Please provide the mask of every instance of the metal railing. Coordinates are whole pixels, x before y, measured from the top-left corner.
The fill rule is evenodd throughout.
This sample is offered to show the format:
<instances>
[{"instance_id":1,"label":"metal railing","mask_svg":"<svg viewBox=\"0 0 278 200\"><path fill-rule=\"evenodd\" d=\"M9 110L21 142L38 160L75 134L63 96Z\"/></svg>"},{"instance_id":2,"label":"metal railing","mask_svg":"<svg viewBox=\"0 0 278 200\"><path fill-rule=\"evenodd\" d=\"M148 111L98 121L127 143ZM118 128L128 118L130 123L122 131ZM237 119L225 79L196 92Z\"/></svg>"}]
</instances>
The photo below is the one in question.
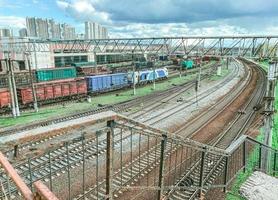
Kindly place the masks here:
<instances>
[{"instance_id":1,"label":"metal railing","mask_svg":"<svg viewBox=\"0 0 278 200\"><path fill-rule=\"evenodd\" d=\"M12 180L21 180L21 184L11 184L11 180L7 178L8 171L0 174L1 187L8 199L13 196L20 197L17 192L24 193L20 196L26 195L29 199L33 198L32 188L42 198L49 198L54 193L57 199L111 199L124 195L129 196L133 199L143 199L147 196L152 199L165 199L180 195L185 191L187 191L183 199L191 199L201 196L212 188L222 188L227 189L236 175L241 171L252 169L260 170L262 165L266 161L261 154L267 150L269 155L267 173L274 175L278 175L277 156L277 150L267 146L247 136L242 136L234 142L225 150L205 145L149 126L109 111L101 114L96 114L91 120L87 120L85 124L98 127L83 133L79 136L68 141L36 157L29 158L26 162L14 167L20 175Z\"/></svg>"},{"instance_id":2,"label":"metal railing","mask_svg":"<svg viewBox=\"0 0 278 200\"><path fill-rule=\"evenodd\" d=\"M14 199L37 200L58 200L56 196L40 181L33 182L35 183L34 184L35 189L33 193L29 187L28 187L24 181L18 174L11 164L9 162L5 156L0 152L0 164L1 168L0 169L5 171L5 178L7 182L7 188L5 188L1 181L0 183L1 187L0 189L1 199L6 200L10 199ZM16 187L17 189L17 194L12 194L11 189L13 188Z\"/></svg>"}]
</instances>

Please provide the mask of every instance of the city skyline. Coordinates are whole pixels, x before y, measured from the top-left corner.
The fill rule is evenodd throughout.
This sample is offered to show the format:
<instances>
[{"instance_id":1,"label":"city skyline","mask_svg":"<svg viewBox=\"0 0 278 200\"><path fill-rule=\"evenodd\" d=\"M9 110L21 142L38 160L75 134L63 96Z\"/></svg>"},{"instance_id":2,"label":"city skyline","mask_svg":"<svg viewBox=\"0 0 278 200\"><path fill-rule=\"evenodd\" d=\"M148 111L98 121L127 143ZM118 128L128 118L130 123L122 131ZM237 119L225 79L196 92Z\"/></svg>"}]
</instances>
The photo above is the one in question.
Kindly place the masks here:
<instances>
[{"instance_id":1,"label":"city skyline","mask_svg":"<svg viewBox=\"0 0 278 200\"><path fill-rule=\"evenodd\" d=\"M69 24L65 23L60 23L51 18L27 17L26 18L26 22L24 27L16 31L12 28L4 27L0 27L0 37L31 37L45 39L103 39L108 39L108 32L107 28L95 22L91 21L84 21L84 28L81 33L77 33L75 27Z\"/></svg>"},{"instance_id":2,"label":"city skyline","mask_svg":"<svg viewBox=\"0 0 278 200\"><path fill-rule=\"evenodd\" d=\"M250 34L278 34L278 2L273 0L266 2L262 0L249 1L245 0L226 0L225 2L218 0L209 0L205 1L199 0L187 0L183 1L177 0L130 1L122 0L117 1L117 3L110 0L47 0L43 1L39 0L15 0L11 3L6 0L0 0L0 28L8 27L16 30L15 33L24 26L25 16L44 18L51 18L60 23L66 23L75 27L77 33L84 33L84 21L92 21L101 24L108 28L111 38L124 37L184 36L189 35L227 35Z\"/></svg>"}]
</instances>

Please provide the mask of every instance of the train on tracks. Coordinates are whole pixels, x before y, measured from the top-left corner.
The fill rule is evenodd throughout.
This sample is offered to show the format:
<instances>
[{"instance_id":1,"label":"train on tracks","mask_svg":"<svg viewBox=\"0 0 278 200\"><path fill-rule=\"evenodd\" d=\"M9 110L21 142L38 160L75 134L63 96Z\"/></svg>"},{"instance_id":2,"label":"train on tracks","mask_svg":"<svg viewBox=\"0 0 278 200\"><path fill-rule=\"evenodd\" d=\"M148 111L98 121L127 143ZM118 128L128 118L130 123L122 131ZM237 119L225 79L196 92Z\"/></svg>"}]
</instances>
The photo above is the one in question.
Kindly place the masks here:
<instances>
[{"instance_id":1,"label":"train on tracks","mask_svg":"<svg viewBox=\"0 0 278 200\"><path fill-rule=\"evenodd\" d=\"M152 82L154 80L161 80L169 77L168 69L164 66L168 66L176 62L165 60L161 60L154 65L150 66L150 62L135 62L135 72L131 72L129 67L122 72L111 70L113 67L107 68L107 66L97 66L94 62L80 63L74 63L70 66L58 68L42 69L31 71L17 72L13 73L14 82L16 86L16 92L19 104L23 107L29 107L33 101L33 94L31 84L33 82L35 94L40 105L67 100L72 100L83 98L89 95L131 87L135 84L140 85ZM1 110L7 109L9 110L11 106L11 93L9 87L8 74L0 74L0 106ZM178 65L185 69L190 69L196 66L200 62L200 58L195 60L179 62ZM210 61L217 58L204 57L202 61ZM129 66L129 62L124 64ZM119 64L114 67L119 68Z\"/></svg>"},{"instance_id":2,"label":"train on tracks","mask_svg":"<svg viewBox=\"0 0 278 200\"><path fill-rule=\"evenodd\" d=\"M153 70L144 70L133 72L119 73L77 77L76 69L73 66L68 68L48 69L35 71L35 77L36 81L33 85L37 100L41 104L46 104L64 100L68 100L84 98L89 94L103 93L104 92L130 87L134 84L143 84L151 82L154 80L159 80L168 78L168 71L166 67ZM28 80L27 83L16 87L16 90L19 104L23 107L29 106L33 101L33 95L32 88ZM11 106L11 94L9 88L0 88L0 108L4 108L9 109Z\"/></svg>"}]
</instances>

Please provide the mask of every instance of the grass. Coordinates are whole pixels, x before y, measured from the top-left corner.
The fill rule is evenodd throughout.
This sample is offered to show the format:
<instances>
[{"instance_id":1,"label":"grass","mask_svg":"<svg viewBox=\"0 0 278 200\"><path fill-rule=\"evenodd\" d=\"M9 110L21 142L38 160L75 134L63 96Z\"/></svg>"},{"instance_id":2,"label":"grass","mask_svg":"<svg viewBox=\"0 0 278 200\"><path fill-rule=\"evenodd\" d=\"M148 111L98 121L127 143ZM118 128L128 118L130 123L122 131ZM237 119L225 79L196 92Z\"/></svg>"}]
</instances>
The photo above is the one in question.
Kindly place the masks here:
<instances>
[{"instance_id":1,"label":"grass","mask_svg":"<svg viewBox=\"0 0 278 200\"><path fill-rule=\"evenodd\" d=\"M213 75L213 76L208 79L214 81L221 79L227 75L231 70L232 69L227 69L224 65L222 66L221 75Z\"/></svg>"},{"instance_id":2,"label":"grass","mask_svg":"<svg viewBox=\"0 0 278 200\"><path fill-rule=\"evenodd\" d=\"M227 194L226 196L226 200L243 200L246 198L241 197L239 193L239 190L241 186L253 172L253 170L256 165L258 161L256 153L257 155L258 151L258 147L256 147L256 148L252 150L251 154L248 158L246 171L245 173L242 171L238 174L231 189ZM263 130L261 128L259 136L256 138L257 140L262 142L264 138Z\"/></svg>"},{"instance_id":3,"label":"grass","mask_svg":"<svg viewBox=\"0 0 278 200\"><path fill-rule=\"evenodd\" d=\"M92 102L90 103L87 102L66 104L65 106L60 105L49 107L45 107L40 109L38 113L33 112L29 112L23 113L20 117L16 118L8 117L0 118L0 128L2 128L16 125L20 125L42 120L51 119L51 118L65 116L74 113L84 111L89 109L96 108L100 104L104 105L105 104L112 104L130 100L137 97L144 96L150 94L154 92L152 83L140 88L136 89L136 96L133 95L133 89L129 89L124 91L120 91L117 93L109 93L102 95L92 97ZM180 77L172 78L162 82L156 83L156 87L155 91L160 91L165 90L169 88L174 87L173 85L177 85L182 84L190 80L194 79L197 75L189 75L185 76Z\"/></svg>"},{"instance_id":4,"label":"grass","mask_svg":"<svg viewBox=\"0 0 278 200\"><path fill-rule=\"evenodd\" d=\"M274 126L272 133L272 147L278 149L278 114L276 113L275 112L274 119L274 124L273 128ZM275 90L275 110L278 110L278 97L277 99L278 93L278 85L277 83Z\"/></svg>"},{"instance_id":5,"label":"grass","mask_svg":"<svg viewBox=\"0 0 278 200\"><path fill-rule=\"evenodd\" d=\"M161 91L169 89L175 85L179 85L184 83L197 77L193 74L185 76L172 78L165 81L156 83L156 87L153 91L153 83L136 89L136 96L133 95L133 89L130 89L122 91L110 93L92 97L92 102L90 103L86 102L74 103L65 104L64 106L60 105L48 107L41 108L38 113L33 112L29 112L23 113L20 117L16 118L8 117L0 118L0 128L3 128L16 125L21 125L33 122L45 120L53 118L60 117L68 115L75 113L84 111L95 108L99 106L99 104L104 105L113 104L117 103L122 102L153 93L155 91ZM222 75L214 79L217 80L227 75L228 71L222 70ZM212 64L211 62L206 65ZM206 66L203 67L206 68Z\"/></svg>"},{"instance_id":6,"label":"grass","mask_svg":"<svg viewBox=\"0 0 278 200\"><path fill-rule=\"evenodd\" d=\"M226 196L226 200L243 200L244 198L240 196L239 191L240 186L242 185L253 172L254 167L256 163L256 156L253 155L256 153L257 149L254 149L248 160L248 166L246 170L246 173L240 172L236 178L231 190ZM274 126L272 134L272 147L278 149L278 114L276 113L275 112L274 119ZM277 111L278 107L278 84L275 89L275 108ZM260 129L260 134L257 138L258 141L263 141L264 137L264 134L263 129ZM268 63L266 62L261 62L260 65L266 72L268 69Z\"/></svg>"}]
</instances>

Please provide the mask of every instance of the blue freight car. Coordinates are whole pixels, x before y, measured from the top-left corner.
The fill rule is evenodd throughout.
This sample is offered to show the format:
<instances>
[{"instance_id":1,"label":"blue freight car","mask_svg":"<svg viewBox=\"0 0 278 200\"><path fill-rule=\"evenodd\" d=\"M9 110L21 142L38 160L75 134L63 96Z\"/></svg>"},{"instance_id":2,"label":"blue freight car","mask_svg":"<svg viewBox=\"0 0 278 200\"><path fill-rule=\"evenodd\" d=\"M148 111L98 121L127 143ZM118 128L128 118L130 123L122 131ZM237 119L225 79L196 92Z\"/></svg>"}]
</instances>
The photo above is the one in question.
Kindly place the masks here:
<instances>
[{"instance_id":1,"label":"blue freight car","mask_svg":"<svg viewBox=\"0 0 278 200\"><path fill-rule=\"evenodd\" d=\"M142 84L150 82L155 78L155 80L159 79L163 79L168 77L168 71L166 67L164 68L156 69L155 72L155 76L153 70L147 70L143 71L135 72L135 78L136 84ZM129 72L131 73L128 73L128 81L130 84L133 83L133 72Z\"/></svg>"},{"instance_id":2,"label":"blue freight car","mask_svg":"<svg viewBox=\"0 0 278 200\"><path fill-rule=\"evenodd\" d=\"M86 77L87 83L88 88L89 92L103 92L111 90L119 89L120 88L126 87L128 86L127 75L126 73L119 73L115 74L108 74L104 75L90 76Z\"/></svg>"}]
</instances>

